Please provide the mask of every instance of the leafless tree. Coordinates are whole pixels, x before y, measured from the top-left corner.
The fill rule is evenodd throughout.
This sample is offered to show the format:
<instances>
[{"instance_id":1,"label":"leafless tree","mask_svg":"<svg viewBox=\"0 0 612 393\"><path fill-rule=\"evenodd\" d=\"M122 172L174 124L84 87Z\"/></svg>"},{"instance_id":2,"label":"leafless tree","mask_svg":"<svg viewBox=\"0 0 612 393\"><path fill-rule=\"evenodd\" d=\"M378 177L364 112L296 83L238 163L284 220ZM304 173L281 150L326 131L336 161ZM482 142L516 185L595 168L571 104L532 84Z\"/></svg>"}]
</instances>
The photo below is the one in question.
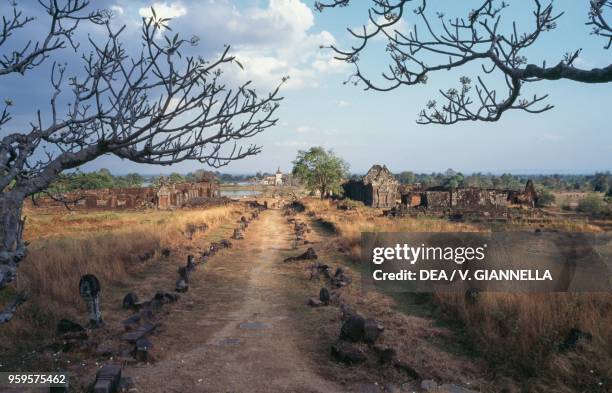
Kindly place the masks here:
<instances>
[{"instance_id":1,"label":"leafless tree","mask_svg":"<svg viewBox=\"0 0 612 393\"><path fill-rule=\"evenodd\" d=\"M357 40L357 44L346 50L331 46L337 58L354 64L355 72L346 83L364 84L366 90L390 91L402 86L410 86L426 83L431 75L439 71L466 68L473 64L482 67L482 74L498 74L502 76L506 86L499 91L488 86L482 76L477 76L475 82L465 76L461 77L459 87L439 91L444 101L441 105L431 99L420 113L417 122L423 124L452 124L463 121L497 121L507 110L521 110L532 113L539 113L549 110L554 106L542 102L547 98L547 94L524 98L520 93L524 85L540 81L565 79L585 83L604 83L612 81L612 65L588 70L577 67L576 61L581 53L580 49L561 55L558 64L548 67L544 61L538 64L528 61L525 53L546 32L555 29L564 12L554 12L552 0L545 5L539 0L533 0L532 25L531 31L519 32L515 20L507 32L502 31L502 17L508 5L507 1L484 0L462 18L448 18L441 12L432 13L428 9L426 0L370 0L369 25L358 29L348 29L351 35ZM390 57L390 66L382 75L382 82L374 82L366 76L360 67L360 57L374 37L384 37L387 41L386 50ZM593 27L592 34L605 40L604 49L612 47L612 27L607 23L606 14L612 12L612 0L590 0L586 24ZM320 11L329 8L350 6L353 2L349 0L332 0L325 2L316 2L315 7ZM398 28L399 23L406 20L407 15L414 15L417 21L408 32ZM520 2L522 8L526 2Z\"/></svg>"},{"instance_id":2,"label":"leafless tree","mask_svg":"<svg viewBox=\"0 0 612 393\"><path fill-rule=\"evenodd\" d=\"M261 147L253 145L242 148L237 145L239 140L251 137L276 124L274 114L279 104L278 88L262 97L258 96L248 83L232 88L223 83L223 67L241 64L229 53L229 46L213 61L195 56L182 56L181 50L197 44L197 38L184 39L173 33L168 25L169 19L155 16L143 19L140 45L134 54L119 40L124 28L113 29L111 22L112 14L105 10L90 10L89 0L39 0L37 6L43 7L45 17L40 20L25 15L15 2L9 3L10 13L4 12L0 33L0 76L20 74L26 78L33 68L48 66L53 93L50 100L50 107L34 113L28 129L0 136L0 290L15 280L18 265L26 255L26 244L23 240L22 205L27 197L45 190L60 173L109 154L138 163L166 165L192 159L216 167L259 153ZM91 23L105 30L105 37L100 43L89 37L86 51L82 51L75 38L79 28ZM30 41L19 47L18 35L41 23L49 23L48 34L39 41ZM4 134L11 121L12 100L7 98L0 112L0 131ZM0 315L0 324L9 320L25 297L20 293ZM68 76L68 66L79 62L84 71ZM70 63L51 61L59 56L71 54Z\"/></svg>"}]
</instances>

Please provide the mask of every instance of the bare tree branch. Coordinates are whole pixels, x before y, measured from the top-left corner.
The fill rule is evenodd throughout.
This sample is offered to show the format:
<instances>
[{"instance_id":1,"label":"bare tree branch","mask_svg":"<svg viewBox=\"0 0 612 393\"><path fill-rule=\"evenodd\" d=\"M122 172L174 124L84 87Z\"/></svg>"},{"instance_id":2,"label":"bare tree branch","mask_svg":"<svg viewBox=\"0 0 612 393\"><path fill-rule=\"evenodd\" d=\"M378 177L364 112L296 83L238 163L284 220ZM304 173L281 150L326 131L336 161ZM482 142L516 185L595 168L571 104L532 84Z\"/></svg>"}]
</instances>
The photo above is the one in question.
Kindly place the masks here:
<instances>
[{"instance_id":1,"label":"bare tree branch","mask_svg":"<svg viewBox=\"0 0 612 393\"><path fill-rule=\"evenodd\" d=\"M60 194L54 194L46 190L44 190L39 193L43 194L54 201L63 204L67 210L71 211L70 205L75 205L82 200L86 198L85 196L80 196L75 198L67 199L64 195ZM33 206L38 206L38 204L35 195L30 195Z\"/></svg>"},{"instance_id":2,"label":"bare tree branch","mask_svg":"<svg viewBox=\"0 0 612 393\"><path fill-rule=\"evenodd\" d=\"M586 24L593 26L592 34L602 37L607 41L604 48L609 50L612 46L612 28L604 17L604 12L612 10L612 1L608 0L590 0L590 8L589 15L590 21Z\"/></svg>"},{"instance_id":3,"label":"bare tree branch","mask_svg":"<svg viewBox=\"0 0 612 393\"><path fill-rule=\"evenodd\" d=\"M46 37L41 41L36 42L28 41L21 49L11 51L10 55L0 53L0 76L14 72L23 73L39 65L48 57L50 52L65 48L67 43L75 49L79 46L73 41L72 36L81 21L88 21L98 24L103 24L108 17L108 12L99 10L85 14L81 12L89 6L89 0L69 0L61 4L56 1L40 2L46 12L51 18L50 28ZM36 18L23 15L16 2L12 2L12 15L8 17L3 16L3 26L0 35L0 49L16 31L33 22Z\"/></svg>"},{"instance_id":4,"label":"bare tree branch","mask_svg":"<svg viewBox=\"0 0 612 393\"><path fill-rule=\"evenodd\" d=\"M429 76L437 72L464 68L470 64L478 64L484 73L500 75L506 86L506 91L499 91L488 87L480 75L474 85L469 77L461 77L459 88L453 88L441 93L444 103L440 105L434 100L430 100L425 109L420 112L418 123L452 124L462 121L498 121L507 110L520 110L532 113L539 113L552 109L552 105L542 104L548 95L535 95L530 98L522 98L522 89L526 83L533 83L543 80L557 80L564 79L584 83L606 83L612 81L612 64L602 68L580 69L574 64L582 50L577 49L562 56L557 64L553 66L528 62L524 51L535 44L542 34L555 29L564 12L554 12L552 0L546 4L535 0L531 20L532 27L530 31L519 32L515 22L509 32L501 32L503 11L510 5L504 1L486 0L462 18L447 18L441 11L432 15L428 12L426 0L371 0L372 5L369 10L369 24L359 29L347 29L358 42L348 50L330 46L338 59L354 64L356 72L346 81L355 85L363 84L366 90L389 91L400 87L427 83ZM375 37L384 37L387 41L386 49L391 61L388 70L382 73L382 80L386 83L374 82L360 68L360 57ZM593 34L603 37L607 40L606 50L611 46L611 31L604 15L611 7L611 0L592 0L590 4L588 25L594 25ZM327 8L346 7L351 4L350 0L335 0L323 3L318 1L314 6L321 11ZM412 13L418 20L407 33L398 28L409 11L409 6L414 6Z\"/></svg>"}]
</instances>

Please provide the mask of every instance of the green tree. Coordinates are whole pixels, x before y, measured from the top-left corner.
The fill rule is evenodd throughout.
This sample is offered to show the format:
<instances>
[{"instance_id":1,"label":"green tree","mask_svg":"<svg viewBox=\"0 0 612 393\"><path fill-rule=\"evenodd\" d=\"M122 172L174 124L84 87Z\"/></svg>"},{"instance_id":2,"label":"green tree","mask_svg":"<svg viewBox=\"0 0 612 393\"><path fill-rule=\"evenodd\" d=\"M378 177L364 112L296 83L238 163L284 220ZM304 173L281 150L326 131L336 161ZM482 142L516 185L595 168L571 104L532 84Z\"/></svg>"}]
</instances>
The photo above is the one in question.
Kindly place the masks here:
<instances>
[{"instance_id":1,"label":"green tree","mask_svg":"<svg viewBox=\"0 0 612 393\"><path fill-rule=\"evenodd\" d=\"M123 177L123 179L126 183L128 187L140 187L144 184L144 179L140 174L136 173L129 173Z\"/></svg>"},{"instance_id":2,"label":"green tree","mask_svg":"<svg viewBox=\"0 0 612 393\"><path fill-rule=\"evenodd\" d=\"M172 172L168 177L168 181L172 184L176 184L185 182L186 180L184 176L176 172Z\"/></svg>"},{"instance_id":3,"label":"green tree","mask_svg":"<svg viewBox=\"0 0 612 393\"><path fill-rule=\"evenodd\" d=\"M456 178L452 177L454 178L449 179L447 183L446 181L446 187L447 187L452 190L454 190L458 188L459 187L459 183Z\"/></svg>"},{"instance_id":4,"label":"green tree","mask_svg":"<svg viewBox=\"0 0 612 393\"><path fill-rule=\"evenodd\" d=\"M606 205L604 201L601 196L595 193L591 193L584 198L579 201L578 208L579 211L591 214L598 214L604 211Z\"/></svg>"},{"instance_id":5,"label":"green tree","mask_svg":"<svg viewBox=\"0 0 612 393\"><path fill-rule=\"evenodd\" d=\"M207 175L207 171L206 171L203 169L197 169L194 173L194 175L195 181L199 181L203 180L206 175Z\"/></svg>"},{"instance_id":6,"label":"green tree","mask_svg":"<svg viewBox=\"0 0 612 393\"><path fill-rule=\"evenodd\" d=\"M103 168L96 172L84 173L77 173L69 177L70 188L75 189L92 189L113 188L114 182L113 177L108 169Z\"/></svg>"},{"instance_id":7,"label":"green tree","mask_svg":"<svg viewBox=\"0 0 612 393\"><path fill-rule=\"evenodd\" d=\"M464 175L461 173L454 172L452 169L448 169L446 173L447 178L444 181L443 185L453 190L464 186Z\"/></svg>"},{"instance_id":8,"label":"green tree","mask_svg":"<svg viewBox=\"0 0 612 393\"><path fill-rule=\"evenodd\" d=\"M612 177L609 172L604 173L596 173L591 181L593 191L607 193L610 188L610 184L612 181Z\"/></svg>"},{"instance_id":9,"label":"green tree","mask_svg":"<svg viewBox=\"0 0 612 393\"><path fill-rule=\"evenodd\" d=\"M311 192L319 191L322 199L331 194L339 194L343 191L341 185L348 173L348 164L342 159L337 156L330 150L326 150L322 147L313 147L308 150L300 150L297 155L292 172L304 185Z\"/></svg>"},{"instance_id":10,"label":"green tree","mask_svg":"<svg viewBox=\"0 0 612 393\"><path fill-rule=\"evenodd\" d=\"M537 204L538 207L547 207L555 203L555 196L552 192L545 188L540 186L536 188L538 197Z\"/></svg>"},{"instance_id":11,"label":"green tree","mask_svg":"<svg viewBox=\"0 0 612 393\"><path fill-rule=\"evenodd\" d=\"M406 184L411 184L416 183L416 177L414 173L410 171L404 171L400 173L395 177L401 182L399 183Z\"/></svg>"},{"instance_id":12,"label":"green tree","mask_svg":"<svg viewBox=\"0 0 612 393\"><path fill-rule=\"evenodd\" d=\"M154 178L152 182L152 186L155 187L159 187L163 185L173 184L177 184L182 183L187 181L187 178L182 175L178 173L174 172L167 176L165 176L161 175Z\"/></svg>"}]
</instances>

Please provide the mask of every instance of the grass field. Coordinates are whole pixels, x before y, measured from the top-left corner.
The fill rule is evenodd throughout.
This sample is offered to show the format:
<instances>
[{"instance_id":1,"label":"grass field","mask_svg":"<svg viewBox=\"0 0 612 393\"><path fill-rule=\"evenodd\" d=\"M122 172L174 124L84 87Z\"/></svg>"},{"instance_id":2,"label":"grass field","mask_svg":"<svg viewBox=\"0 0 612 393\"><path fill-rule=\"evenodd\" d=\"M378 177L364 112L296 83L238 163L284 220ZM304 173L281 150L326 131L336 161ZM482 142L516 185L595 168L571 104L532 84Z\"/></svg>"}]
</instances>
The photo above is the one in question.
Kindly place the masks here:
<instances>
[{"instance_id":1,"label":"grass field","mask_svg":"<svg viewBox=\"0 0 612 393\"><path fill-rule=\"evenodd\" d=\"M2 292L0 303L6 303L15 290L26 289L30 299L22 306L14 319L10 323L0 327L0 343L11 343L14 339L33 342L50 338L58 318L84 316L84 304L79 295L78 284L80 277L87 273L97 275L104 290L129 283L130 278L147 268L147 262L160 258L162 249L176 250L202 240L208 233L224 223L235 221L241 211L240 205L231 205L202 209L167 211L138 211L116 212L105 211L85 212L45 212L41 210L25 211L26 223L24 237L30 243L26 259L21 263L16 287Z\"/></svg>"},{"instance_id":2,"label":"grass field","mask_svg":"<svg viewBox=\"0 0 612 393\"><path fill-rule=\"evenodd\" d=\"M229 231L245 209L240 203L204 209L167 211L91 212L47 212L40 210L28 210L24 237L30 242L28 257L21 263L17 284L13 290L26 289L30 296L11 323L0 326L0 352L9 357L11 353L21 354L52 337L59 318L67 317L82 321L85 315L84 304L78 293L78 283L82 274L93 273L99 278L107 295L115 288L112 303L116 305L129 283L152 266L168 267L160 252L167 248L182 261L185 253L195 244L210 240L214 232ZM417 306L465 337L466 350L485 359L492 371L516 380L527 380L535 387L532 391L546 391L549 386L562 387L584 387L585 392L604 392L612 383L612 294L529 294L481 293L476 303L467 303L463 295L439 294L425 296ZM308 214L337 235L329 238L334 242L334 249L341 249L359 269L361 232L370 231L402 232L446 232L506 230L533 230L535 225L544 230L602 232L602 227L582 221L560 219L538 224L515 223L497 224L458 222L426 217L394 219L382 217L380 211L357 204L355 210L341 211L333 202L310 198L305 200ZM592 334L592 339L581 346L580 350L560 351L560 345L572 328ZM408 314L415 312L414 297L397 296L395 311ZM3 291L0 306L4 305L11 295L11 291Z\"/></svg>"},{"instance_id":3,"label":"grass field","mask_svg":"<svg viewBox=\"0 0 612 393\"><path fill-rule=\"evenodd\" d=\"M545 293L535 294L481 293L476 304L466 302L464 294L436 294L429 297L428 305L437 317L464 332L472 349L485 357L493 370L498 370L520 379L533 379L535 384L542 384L542 391L547 391L545 386L583 386L589 391L602 391L612 383L612 294ZM362 206L350 211L339 211L333 202L309 199L306 203L308 211L339 234L339 247L344 248L355 263L360 261L360 233L365 231L396 232L420 232L491 231L490 227L485 224L456 223L434 218L415 218L389 219L381 216L380 211ZM579 351L560 352L559 347L572 328L592 334L592 339ZM584 222L556 221L544 224L538 224L538 228L546 230L601 232L601 228ZM528 224L509 224L504 225L505 230L534 230ZM496 224L495 230L500 230L500 226Z\"/></svg>"}]
</instances>

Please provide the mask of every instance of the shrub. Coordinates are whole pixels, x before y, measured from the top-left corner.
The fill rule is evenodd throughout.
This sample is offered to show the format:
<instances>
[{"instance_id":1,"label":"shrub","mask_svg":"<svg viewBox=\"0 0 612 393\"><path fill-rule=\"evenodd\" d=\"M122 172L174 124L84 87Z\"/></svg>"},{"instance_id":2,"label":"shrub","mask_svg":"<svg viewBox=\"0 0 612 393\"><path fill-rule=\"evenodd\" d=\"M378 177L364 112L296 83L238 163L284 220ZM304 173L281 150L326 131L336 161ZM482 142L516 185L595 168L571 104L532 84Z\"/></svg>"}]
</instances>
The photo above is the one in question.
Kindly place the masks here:
<instances>
[{"instance_id":1,"label":"shrub","mask_svg":"<svg viewBox=\"0 0 612 393\"><path fill-rule=\"evenodd\" d=\"M548 190L544 188L542 188L538 190L538 198L537 207L546 207L551 205L556 202L555 201L555 197L553 193Z\"/></svg>"},{"instance_id":2,"label":"shrub","mask_svg":"<svg viewBox=\"0 0 612 393\"><path fill-rule=\"evenodd\" d=\"M591 214L598 214L602 213L605 209L606 205L602 198L598 194L592 193L579 201L578 208L579 211Z\"/></svg>"}]
</instances>

